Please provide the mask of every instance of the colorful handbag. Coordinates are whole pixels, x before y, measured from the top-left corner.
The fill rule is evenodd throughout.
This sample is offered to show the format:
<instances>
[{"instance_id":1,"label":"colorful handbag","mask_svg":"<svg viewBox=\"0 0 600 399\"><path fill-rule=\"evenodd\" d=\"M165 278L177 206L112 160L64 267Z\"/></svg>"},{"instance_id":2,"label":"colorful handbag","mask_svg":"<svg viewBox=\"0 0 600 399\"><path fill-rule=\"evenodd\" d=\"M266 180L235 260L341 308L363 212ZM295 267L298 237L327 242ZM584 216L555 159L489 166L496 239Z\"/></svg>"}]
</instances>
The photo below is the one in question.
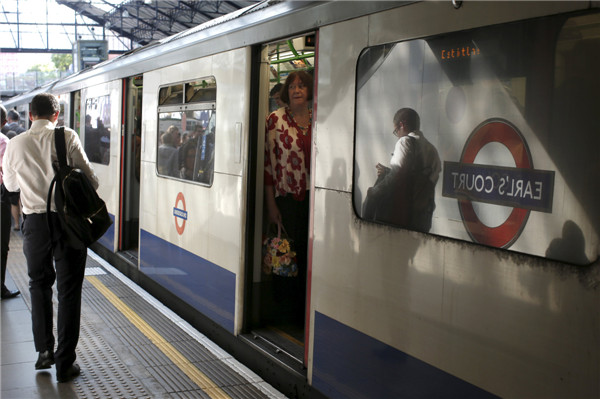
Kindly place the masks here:
<instances>
[{"instance_id":1,"label":"colorful handbag","mask_svg":"<svg viewBox=\"0 0 600 399\"><path fill-rule=\"evenodd\" d=\"M263 254L262 269L265 274L273 274L285 277L296 277L298 274L298 269L296 253L293 249L292 243L282 225L278 225L276 236L272 230L272 223L268 228L266 237L263 241ZM284 234L282 237L282 229Z\"/></svg>"}]
</instances>

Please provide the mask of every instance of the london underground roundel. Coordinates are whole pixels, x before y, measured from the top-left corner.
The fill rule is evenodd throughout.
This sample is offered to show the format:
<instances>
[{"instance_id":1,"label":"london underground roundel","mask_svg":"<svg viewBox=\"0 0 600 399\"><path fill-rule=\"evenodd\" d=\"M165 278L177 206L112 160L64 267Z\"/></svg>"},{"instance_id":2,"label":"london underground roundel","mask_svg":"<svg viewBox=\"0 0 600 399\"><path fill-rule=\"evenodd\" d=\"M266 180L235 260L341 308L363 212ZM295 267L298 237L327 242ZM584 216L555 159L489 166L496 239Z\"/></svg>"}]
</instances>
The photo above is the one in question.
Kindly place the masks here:
<instances>
[{"instance_id":1,"label":"london underground roundel","mask_svg":"<svg viewBox=\"0 0 600 399\"><path fill-rule=\"evenodd\" d=\"M443 196L457 198L464 226L472 240L482 244L500 248L508 248L518 239L526 224L531 210L551 213L554 181L554 171L534 170L531 153L523 136L514 125L504 119L490 119L482 123L472 132L465 145L459 162L444 162ZM476 164L475 160L479 152L489 143L499 143L507 148L514 162L515 167ZM488 226L480 219L475 210L473 202L479 202L512 207L509 216L499 226Z\"/></svg>"},{"instance_id":2,"label":"london underground roundel","mask_svg":"<svg viewBox=\"0 0 600 399\"><path fill-rule=\"evenodd\" d=\"M530 152L521 134L513 126L501 121L492 121L480 125L472 134L466 144L461 157L461 163L473 163L477 154L483 146L491 142L498 142L504 144L512 155L517 168L532 168L533 164ZM459 200L459 205L463 221L468 232L473 240L482 244L498 247L508 247L518 238L526 224L530 211L526 209L514 208L505 222L496 227L489 227L482 223L476 214L471 200Z\"/></svg>"},{"instance_id":3,"label":"london underground roundel","mask_svg":"<svg viewBox=\"0 0 600 399\"><path fill-rule=\"evenodd\" d=\"M179 192L177 195L174 208L173 207L173 212L176 230L179 235L183 234L188 215L186 210L186 206L185 199L183 193Z\"/></svg>"}]
</instances>

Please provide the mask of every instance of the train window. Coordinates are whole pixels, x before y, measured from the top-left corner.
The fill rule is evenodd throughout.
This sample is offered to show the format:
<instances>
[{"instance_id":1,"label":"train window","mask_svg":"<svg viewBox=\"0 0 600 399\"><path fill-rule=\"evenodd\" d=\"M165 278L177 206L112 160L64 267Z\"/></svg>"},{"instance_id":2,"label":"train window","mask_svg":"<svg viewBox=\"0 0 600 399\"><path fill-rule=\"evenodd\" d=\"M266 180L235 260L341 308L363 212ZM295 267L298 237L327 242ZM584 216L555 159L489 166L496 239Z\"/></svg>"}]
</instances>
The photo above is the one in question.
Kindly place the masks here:
<instances>
[{"instance_id":1,"label":"train window","mask_svg":"<svg viewBox=\"0 0 600 399\"><path fill-rule=\"evenodd\" d=\"M157 169L159 175L191 181L206 185L212 185L213 178L215 143L216 121L216 111L213 104L201 104L192 110L182 111L171 111L159 112L158 116L159 122L159 144L157 154Z\"/></svg>"},{"instance_id":2,"label":"train window","mask_svg":"<svg viewBox=\"0 0 600 399\"><path fill-rule=\"evenodd\" d=\"M600 94L600 13L569 16L563 15L488 27L366 48L357 62L353 201L356 214L366 220L475 242L486 245L582 264L588 263L596 257L594 248L600 229L599 193L594 188L600 176L596 152L600 145L599 135L591 134L599 124ZM584 172L574 165L595 165ZM553 187L568 187L566 194Z\"/></svg>"},{"instance_id":3,"label":"train window","mask_svg":"<svg viewBox=\"0 0 600 399\"><path fill-rule=\"evenodd\" d=\"M216 82L214 77L211 77L200 80L191 82L185 84L186 90L186 96L185 103L210 102L216 102Z\"/></svg>"},{"instance_id":4,"label":"train window","mask_svg":"<svg viewBox=\"0 0 600 399\"><path fill-rule=\"evenodd\" d=\"M170 86L161 88L159 92L159 105L179 104L183 103L183 84L178 84Z\"/></svg>"},{"instance_id":5,"label":"train window","mask_svg":"<svg viewBox=\"0 0 600 399\"><path fill-rule=\"evenodd\" d=\"M103 96L86 99L84 134L84 147L89 160L92 162L108 165L110 158L110 142L111 112L110 95Z\"/></svg>"},{"instance_id":6,"label":"train window","mask_svg":"<svg viewBox=\"0 0 600 399\"><path fill-rule=\"evenodd\" d=\"M195 182L205 185L212 185L213 178L216 122L216 79L211 76L184 83L161 88L159 94L158 125L157 173L162 176L171 177ZM185 99L185 111L180 110ZM177 98L176 102L171 100Z\"/></svg>"},{"instance_id":7,"label":"train window","mask_svg":"<svg viewBox=\"0 0 600 399\"><path fill-rule=\"evenodd\" d=\"M80 126L81 120L80 116L81 114L81 95L80 91L72 92L72 99L71 103L73 104L74 110L73 114L71 116L71 126L80 136L81 132Z\"/></svg>"}]
</instances>

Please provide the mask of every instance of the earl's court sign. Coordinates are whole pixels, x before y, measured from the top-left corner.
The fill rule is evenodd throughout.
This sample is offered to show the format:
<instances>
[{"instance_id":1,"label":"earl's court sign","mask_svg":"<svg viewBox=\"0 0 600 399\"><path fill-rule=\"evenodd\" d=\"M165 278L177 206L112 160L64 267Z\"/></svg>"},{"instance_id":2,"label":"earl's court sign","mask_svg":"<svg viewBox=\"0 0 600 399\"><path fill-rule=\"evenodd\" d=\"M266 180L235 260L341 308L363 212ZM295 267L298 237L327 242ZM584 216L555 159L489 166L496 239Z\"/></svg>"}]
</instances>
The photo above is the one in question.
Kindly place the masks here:
<instances>
[{"instance_id":1,"label":"earl's court sign","mask_svg":"<svg viewBox=\"0 0 600 399\"><path fill-rule=\"evenodd\" d=\"M500 248L508 248L518 239L526 224L530 211L552 213L554 185L554 171L539 170L534 168L532 157L525 139L515 126L503 119L491 119L482 123L472 132L465 145L459 162L444 161L443 184L442 193L444 197L457 198L463 224L472 240L479 243ZM508 149L514 161L515 167L475 164L475 158L482 148L488 143L500 143ZM504 222L497 226L488 226L480 220L472 204L478 202L512 207L510 214Z\"/></svg>"}]
</instances>

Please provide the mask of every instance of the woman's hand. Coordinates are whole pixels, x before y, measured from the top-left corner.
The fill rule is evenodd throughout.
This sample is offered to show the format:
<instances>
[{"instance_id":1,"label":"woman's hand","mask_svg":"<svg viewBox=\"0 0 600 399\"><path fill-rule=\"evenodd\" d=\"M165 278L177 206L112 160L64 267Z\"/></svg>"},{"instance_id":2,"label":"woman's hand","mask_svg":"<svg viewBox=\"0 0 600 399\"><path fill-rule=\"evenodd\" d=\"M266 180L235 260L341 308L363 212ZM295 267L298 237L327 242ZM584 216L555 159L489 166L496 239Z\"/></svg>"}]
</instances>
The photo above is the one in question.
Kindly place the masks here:
<instances>
[{"instance_id":1,"label":"woman's hand","mask_svg":"<svg viewBox=\"0 0 600 399\"><path fill-rule=\"evenodd\" d=\"M274 223L278 225L282 225L282 217L280 212L275 201L275 196L273 186L265 185L265 197L267 205L268 215L268 219L269 223Z\"/></svg>"},{"instance_id":2,"label":"woman's hand","mask_svg":"<svg viewBox=\"0 0 600 399\"><path fill-rule=\"evenodd\" d=\"M269 219L269 223L273 223L279 225L283 224L282 223L282 219L281 214L277 206L276 205L272 206L274 207L268 206Z\"/></svg>"}]
</instances>

